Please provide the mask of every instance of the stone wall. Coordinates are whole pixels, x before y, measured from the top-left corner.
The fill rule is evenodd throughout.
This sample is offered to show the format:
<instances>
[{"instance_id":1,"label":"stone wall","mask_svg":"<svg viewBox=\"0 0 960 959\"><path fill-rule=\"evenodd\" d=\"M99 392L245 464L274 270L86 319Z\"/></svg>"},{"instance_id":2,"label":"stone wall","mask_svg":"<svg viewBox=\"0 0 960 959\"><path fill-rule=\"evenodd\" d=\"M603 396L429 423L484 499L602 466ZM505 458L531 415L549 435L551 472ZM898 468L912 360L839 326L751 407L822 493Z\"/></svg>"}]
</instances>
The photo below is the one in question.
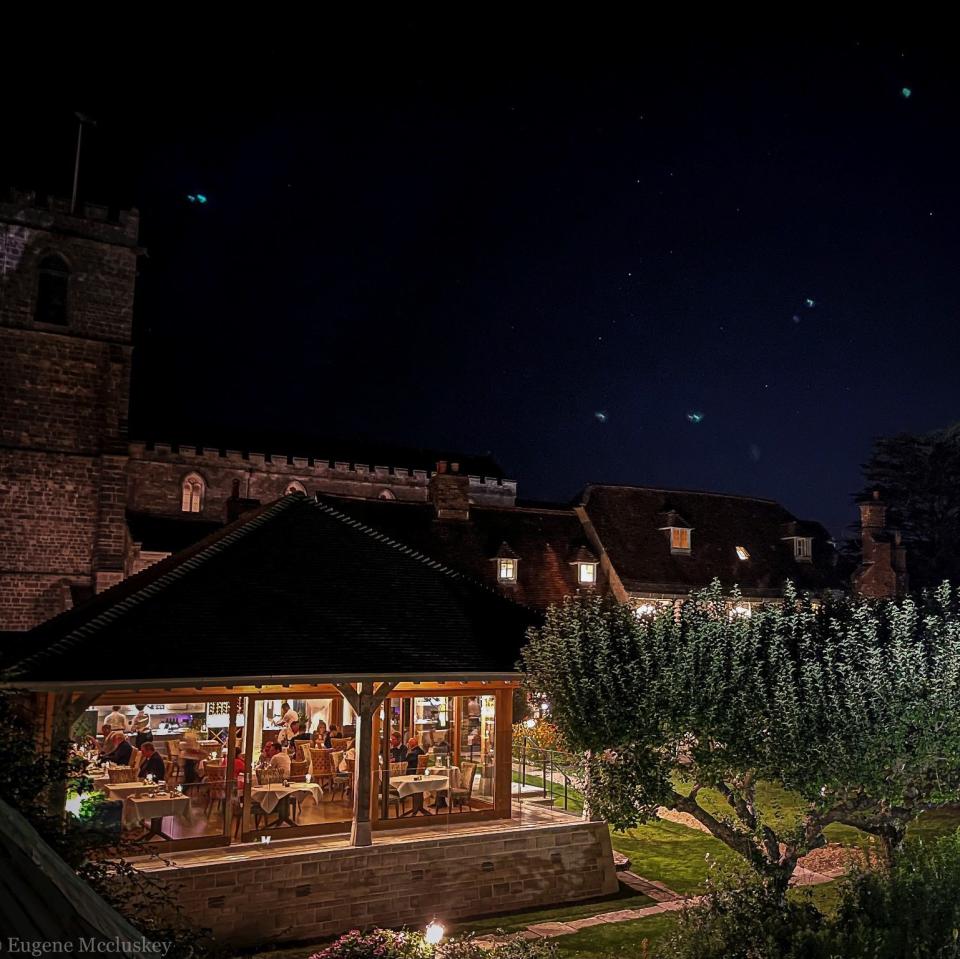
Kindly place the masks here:
<instances>
[{"instance_id":1,"label":"stone wall","mask_svg":"<svg viewBox=\"0 0 960 959\"><path fill-rule=\"evenodd\" d=\"M432 918L450 921L586 899L616 892L617 884L608 829L604 823L576 821L557 825L451 836L399 840L380 832L371 847L359 849L341 846L283 853L276 849L244 859L232 854L231 861L181 864L150 871L167 882L194 923L211 928L218 940L237 945L323 939L350 929L377 926L422 926Z\"/></svg>"},{"instance_id":2,"label":"stone wall","mask_svg":"<svg viewBox=\"0 0 960 959\"><path fill-rule=\"evenodd\" d=\"M239 480L241 497L267 502L283 496L291 482L298 482L310 496L319 492L334 495L376 498L383 494L400 501L425 502L428 498L428 475L426 471L397 468L389 465L348 463L276 453L269 454L226 450L134 442L130 444L128 503L130 509L141 512L174 515L180 514L182 481L187 475L196 472L204 480L205 492L201 515L212 520L223 521L227 501L231 494L234 480ZM488 477L463 477L468 486L470 499L479 504L513 506L516 498L516 482Z\"/></svg>"},{"instance_id":3,"label":"stone wall","mask_svg":"<svg viewBox=\"0 0 960 959\"><path fill-rule=\"evenodd\" d=\"M0 206L0 542L0 629L24 630L72 605L71 586L88 591L109 585L123 576L126 550L125 499L132 314L137 255L137 216L127 212L112 220L105 208L87 205L82 216L72 214L62 201L39 202L25 193ZM41 260L52 253L62 258L68 270L65 324L39 323L34 320Z\"/></svg>"}]
</instances>

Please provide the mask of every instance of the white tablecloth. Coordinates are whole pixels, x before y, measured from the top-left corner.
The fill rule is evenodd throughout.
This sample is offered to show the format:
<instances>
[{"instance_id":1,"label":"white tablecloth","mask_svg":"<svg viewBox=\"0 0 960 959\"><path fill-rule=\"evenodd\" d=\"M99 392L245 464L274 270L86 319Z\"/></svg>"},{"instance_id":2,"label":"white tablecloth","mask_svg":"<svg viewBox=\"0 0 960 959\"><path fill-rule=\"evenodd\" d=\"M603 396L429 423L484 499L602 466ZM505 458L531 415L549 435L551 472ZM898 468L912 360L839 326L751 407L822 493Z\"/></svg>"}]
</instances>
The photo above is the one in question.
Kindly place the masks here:
<instances>
[{"instance_id":1,"label":"white tablecloth","mask_svg":"<svg viewBox=\"0 0 960 959\"><path fill-rule=\"evenodd\" d=\"M404 775L390 777L390 784L394 787L401 798L417 793L444 791L449 788L449 780L447 776L431 775L418 776Z\"/></svg>"},{"instance_id":2,"label":"white tablecloth","mask_svg":"<svg viewBox=\"0 0 960 959\"><path fill-rule=\"evenodd\" d=\"M123 808L123 826L133 827L144 820L174 816L182 820L187 820L190 808L190 798L185 796L166 797L131 797L125 800Z\"/></svg>"},{"instance_id":3,"label":"white tablecloth","mask_svg":"<svg viewBox=\"0 0 960 959\"><path fill-rule=\"evenodd\" d=\"M266 813L271 813L284 797L297 793L309 794L318 804L321 800L324 792L318 783L290 783L286 786L279 784L273 784L266 786L251 786L251 798L253 802L257 802Z\"/></svg>"},{"instance_id":4,"label":"white tablecloth","mask_svg":"<svg viewBox=\"0 0 960 959\"><path fill-rule=\"evenodd\" d=\"M105 782L100 784L99 788L106 793L108 799L115 800L125 800L144 792L157 789L156 784L150 784L136 780L136 781L125 783L113 783Z\"/></svg>"},{"instance_id":5,"label":"white tablecloth","mask_svg":"<svg viewBox=\"0 0 960 959\"><path fill-rule=\"evenodd\" d=\"M440 776L448 776L450 781L449 785L455 788L459 787L461 783L461 772L459 767L455 766L449 766L445 767L428 767L425 771L425 775Z\"/></svg>"}]
</instances>

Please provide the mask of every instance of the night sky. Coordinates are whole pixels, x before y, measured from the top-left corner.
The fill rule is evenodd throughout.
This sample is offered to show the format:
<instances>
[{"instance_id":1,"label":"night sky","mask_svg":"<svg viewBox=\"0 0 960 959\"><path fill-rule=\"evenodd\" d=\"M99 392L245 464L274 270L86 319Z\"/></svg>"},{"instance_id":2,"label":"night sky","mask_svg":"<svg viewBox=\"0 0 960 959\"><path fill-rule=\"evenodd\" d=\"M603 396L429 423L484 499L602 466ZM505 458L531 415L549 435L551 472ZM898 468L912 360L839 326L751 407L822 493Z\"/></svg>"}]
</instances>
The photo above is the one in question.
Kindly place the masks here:
<instances>
[{"instance_id":1,"label":"night sky","mask_svg":"<svg viewBox=\"0 0 960 959\"><path fill-rule=\"evenodd\" d=\"M493 452L527 498L569 499L588 481L686 487L769 496L840 535L852 518L860 467L874 435L938 428L958 418L958 274L960 137L956 53L845 36L818 43L681 42L661 35L604 52L593 42L550 52L489 42L436 54L413 25L399 23L394 43L370 45L327 35L322 45L198 43L125 54L121 75L77 77L77 83L40 82L5 110L0 183L69 195L78 109L97 119L82 157L81 197L141 209L144 246L136 310L133 436L217 445L241 434L295 433ZM306 452L334 455L322 442Z\"/></svg>"}]
</instances>

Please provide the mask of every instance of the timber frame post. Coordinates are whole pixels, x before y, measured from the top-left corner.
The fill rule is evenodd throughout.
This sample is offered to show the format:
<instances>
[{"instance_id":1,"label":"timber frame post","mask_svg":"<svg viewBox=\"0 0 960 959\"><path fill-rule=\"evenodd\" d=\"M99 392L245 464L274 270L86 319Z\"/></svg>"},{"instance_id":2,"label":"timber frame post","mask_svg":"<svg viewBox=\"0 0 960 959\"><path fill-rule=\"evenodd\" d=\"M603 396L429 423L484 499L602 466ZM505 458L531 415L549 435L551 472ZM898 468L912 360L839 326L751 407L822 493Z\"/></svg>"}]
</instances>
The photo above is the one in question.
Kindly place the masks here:
<instances>
[{"instance_id":1,"label":"timber frame post","mask_svg":"<svg viewBox=\"0 0 960 959\"><path fill-rule=\"evenodd\" d=\"M353 813L350 842L350 846L368 846L372 844L371 807L371 784L375 758L373 746L373 716L382 703L396 687L397 683L381 683L378 688L372 681L362 681L356 687L347 683L334 684L356 713L358 726L356 741L355 779L353 789Z\"/></svg>"}]
</instances>

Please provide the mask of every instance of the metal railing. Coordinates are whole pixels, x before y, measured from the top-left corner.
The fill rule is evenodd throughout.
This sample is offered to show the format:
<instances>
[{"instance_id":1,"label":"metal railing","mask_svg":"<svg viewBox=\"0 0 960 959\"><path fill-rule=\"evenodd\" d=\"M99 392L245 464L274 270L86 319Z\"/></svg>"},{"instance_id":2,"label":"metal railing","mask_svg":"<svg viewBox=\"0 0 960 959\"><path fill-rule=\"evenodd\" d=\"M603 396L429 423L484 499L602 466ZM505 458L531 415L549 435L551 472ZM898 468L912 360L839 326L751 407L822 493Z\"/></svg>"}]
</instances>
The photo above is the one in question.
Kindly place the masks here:
<instances>
[{"instance_id":1,"label":"metal railing","mask_svg":"<svg viewBox=\"0 0 960 959\"><path fill-rule=\"evenodd\" d=\"M526 736L513 744L513 774L515 790L518 798L523 796L522 788L530 786L541 789L543 800L552 799L554 805L561 801L563 811L570 812L573 805L578 812L582 807L582 796L575 777L576 761L572 754L538 746L530 741Z\"/></svg>"}]
</instances>

